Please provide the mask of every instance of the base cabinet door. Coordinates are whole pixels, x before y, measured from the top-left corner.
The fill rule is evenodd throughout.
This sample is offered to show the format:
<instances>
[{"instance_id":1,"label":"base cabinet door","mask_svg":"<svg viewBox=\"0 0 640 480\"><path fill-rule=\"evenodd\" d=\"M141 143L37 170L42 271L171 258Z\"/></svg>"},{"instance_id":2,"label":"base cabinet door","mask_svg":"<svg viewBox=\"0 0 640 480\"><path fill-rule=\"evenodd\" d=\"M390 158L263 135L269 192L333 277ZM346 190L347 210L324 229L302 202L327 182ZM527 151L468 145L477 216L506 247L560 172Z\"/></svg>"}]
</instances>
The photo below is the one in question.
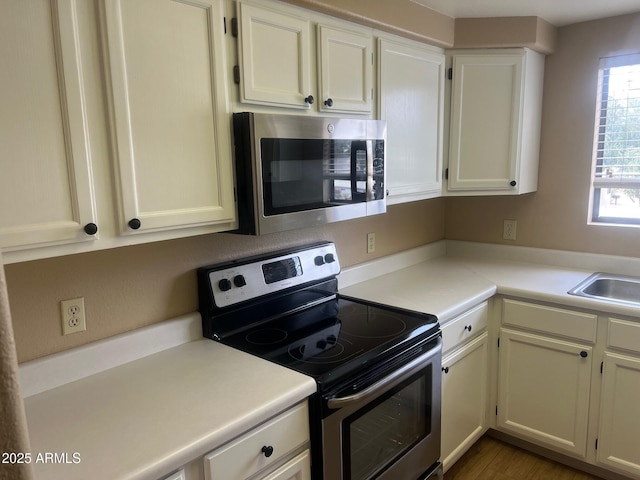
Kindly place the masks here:
<instances>
[{"instance_id":1,"label":"base cabinet door","mask_svg":"<svg viewBox=\"0 0 640 480\"><path fill-rule=\"evenodd\" d=\"M500 430L562 452L585 458L586 454L588 416L592 363L592 347L561 340L504 329L500 332L498 412L497 426Z\"/></svg>"},{"instance_id":2,"label":"base cabinet door","mask_svg":"<svg viewBox=\"0 0 640 480\"><path fill-rule=\"evenodd\" d=\"M488 360L488 333L486 332L480 336L452 353L443 359L442 396L442 458L445 471L452 466L487 429L486 412L488 386L487 382Z\"/></svg>"},{"instance_id":3,"label":"base cabinet door","mask_svg":"<svg viewBox=\"0 0 640 480\"><path fill-rule=\"evenodd\" d=\"M603 382L598 441L597 460L601 464L632 475L636 478L640 478L640 415L638 409L640 394L640 359L606 352L603 367Z\"/></svg>"}]
</instances>

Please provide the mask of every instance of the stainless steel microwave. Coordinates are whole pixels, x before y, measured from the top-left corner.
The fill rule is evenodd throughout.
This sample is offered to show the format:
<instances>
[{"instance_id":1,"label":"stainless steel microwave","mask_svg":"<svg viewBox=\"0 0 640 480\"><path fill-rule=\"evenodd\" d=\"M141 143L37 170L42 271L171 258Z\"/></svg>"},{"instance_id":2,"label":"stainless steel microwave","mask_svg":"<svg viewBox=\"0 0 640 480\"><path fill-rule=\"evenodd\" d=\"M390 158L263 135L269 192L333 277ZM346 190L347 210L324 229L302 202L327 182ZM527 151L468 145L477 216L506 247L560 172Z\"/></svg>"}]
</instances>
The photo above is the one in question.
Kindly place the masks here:
<instances>
[{"instance_id":1,"label":"stainless steel microwave","mask_svg":"<svg viewBox=\"0 0 640 480\"><path fill-rule=\"evenodd\" d=\"M385 173L385 156L386 122L374 120L313 117L252 113L233 114L235 145L236 192L238 204L238 233L259 235L362 217L386 212Z\"/></svg>"}]
</instances>

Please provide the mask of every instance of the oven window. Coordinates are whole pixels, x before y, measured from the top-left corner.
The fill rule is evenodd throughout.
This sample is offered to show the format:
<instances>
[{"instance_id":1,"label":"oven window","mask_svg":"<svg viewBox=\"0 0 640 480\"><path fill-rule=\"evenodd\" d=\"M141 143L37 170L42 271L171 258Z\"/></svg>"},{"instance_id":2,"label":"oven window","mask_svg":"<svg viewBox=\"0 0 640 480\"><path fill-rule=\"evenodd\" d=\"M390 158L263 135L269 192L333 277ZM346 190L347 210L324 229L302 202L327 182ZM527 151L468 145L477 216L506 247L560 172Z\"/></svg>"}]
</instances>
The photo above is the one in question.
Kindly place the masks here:
<instances>
[{"instance_id":1,"label":"oven window","mask_svg":"<svg viewBox=\"0 0 640 480\"><path fill-rule=\"evenodd\" d=\"M264 210L266 215L273 215L366 201L367 158L365 141L330 139L297 139L264 138L260 139Z\"/></svg>"},{"instance_id":2,"label":"oven window","mask_svg":"<svg viewBox=\"0 0 640 480\"><path fill-rule=\"evenodd\" d=\"M343 423L343 434L345 438L343 444L344 478L350 480L362 480L375 478L398 458L431 433L431 400L432 369L428 368L383 395L366 407L347 418Z\"/></svg>"}]
</instances>

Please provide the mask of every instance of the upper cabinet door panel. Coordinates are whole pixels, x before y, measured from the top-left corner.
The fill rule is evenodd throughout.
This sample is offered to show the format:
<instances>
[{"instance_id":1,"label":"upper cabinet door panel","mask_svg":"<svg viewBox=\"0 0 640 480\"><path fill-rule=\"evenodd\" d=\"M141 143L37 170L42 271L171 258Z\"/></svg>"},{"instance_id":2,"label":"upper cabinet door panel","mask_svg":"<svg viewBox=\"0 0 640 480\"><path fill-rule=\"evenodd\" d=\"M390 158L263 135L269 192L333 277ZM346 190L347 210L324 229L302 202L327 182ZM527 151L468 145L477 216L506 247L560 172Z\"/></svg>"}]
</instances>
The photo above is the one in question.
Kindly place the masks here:
<instances>
[{"instance_id":1,"label":"upper cabinet door panel","mask_svg":"<svg viewBox=\"0 0 640 480\"><path fill-rule=\"evenodd\" d=\"M320 88L319 109L323 111L370 113L372 109L372 61L373 41L371 35L350 31L346 31L322 25L318 25L319 82Z\"/></svg>"},{"instance_id":2,"label":"upper cabinet door panel","mask_svg":"<svg viewBox=\"0 0 640 480\"><path fill-rule=\"evenodd\" d=\"M105 12L114 115L122 231L126 232L170 229L232 221L234 217L233 190L230 155L231 135L227 119L228 105L224 66L224 32L222 9L220 0L200 0L193 2L158 0L114 1L105 3ZM139 219L139 226L128 227L130 219Z\"/></svg>"},{"instance_id":3,"label":"upper cabinet door panel","mask_svg":"<svg viewBox=\"0 0 640 480\"><path fill-rule=\"evenodd\" d=\"M242 70L240 91L242 102L307 109L312 102L304 100L312 96L310 55L311 51L311 43L310 22L306 19L240 2L238 6L240 22L239 49L240 65Z\"/></svg>"},{"instance_id":4,"label":"upper cabinet door panel","mask_svg":"<svg viewBox=\"0 0 640 480\"><path fill-rule=\"evenodd\" d=\"M449 190L498 189L510 189L510 183L516 179L516 160L518 152L522 86L522 56L514 55L456 55L453 61L453 70L454 74L452 95L449 182L448 186Z\"/></svg>"},{"instance_id":5,"label":"upper cabinet door panel","mask_svg":"<svg viewBox=\"0 0 640 480\"><path fill-rule=\"evenodd\" d=\"M95 221L95 213L81 67L79 61L78 29L74 0L52 1L0 2L0 127L0 142L2 149L0 164L0 244L5 251L88 240L96 238L85 233L82 227Z\"/></svg>"},{"instance_id":6,"label":"upper cabinet door panel","mask_svg":"<svg viewBox=\"0 0 640 480\"><path fill-rule=\"evenodd\" d=\"M387 182L390 202L417 200L440 195L442 186L444 75L444 55L429 48L415 43L380 40L379 44L380 92L380 117L387 121L387 157L394 161L388 164Z\"/></svg>"}]
</instances>

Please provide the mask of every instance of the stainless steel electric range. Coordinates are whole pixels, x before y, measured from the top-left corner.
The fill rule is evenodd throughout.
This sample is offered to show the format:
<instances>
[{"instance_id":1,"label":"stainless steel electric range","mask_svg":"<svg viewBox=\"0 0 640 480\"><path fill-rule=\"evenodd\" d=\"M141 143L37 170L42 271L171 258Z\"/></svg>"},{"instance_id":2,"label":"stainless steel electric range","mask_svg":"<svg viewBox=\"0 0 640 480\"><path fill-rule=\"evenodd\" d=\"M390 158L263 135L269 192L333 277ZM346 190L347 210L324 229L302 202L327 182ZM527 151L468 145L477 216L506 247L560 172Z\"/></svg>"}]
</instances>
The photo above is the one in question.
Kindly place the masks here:
<instances>
[{"instance_id":1,"label":"stainless steel electric range","mask_svg":"<svg viewBox=\"0 0 640 480\"><path fill-rule=\"evenodd\" d=\"M199 299L204 336L308 375L316 380L319 390L309 399L312 466L312 479L317 480L410 480L443 478L440 464L441 332L436 316L364 301L338 294L339 261L334 243L324 242L227 263L203 267L198 270Z\"/></svg>"}]
</instances>

